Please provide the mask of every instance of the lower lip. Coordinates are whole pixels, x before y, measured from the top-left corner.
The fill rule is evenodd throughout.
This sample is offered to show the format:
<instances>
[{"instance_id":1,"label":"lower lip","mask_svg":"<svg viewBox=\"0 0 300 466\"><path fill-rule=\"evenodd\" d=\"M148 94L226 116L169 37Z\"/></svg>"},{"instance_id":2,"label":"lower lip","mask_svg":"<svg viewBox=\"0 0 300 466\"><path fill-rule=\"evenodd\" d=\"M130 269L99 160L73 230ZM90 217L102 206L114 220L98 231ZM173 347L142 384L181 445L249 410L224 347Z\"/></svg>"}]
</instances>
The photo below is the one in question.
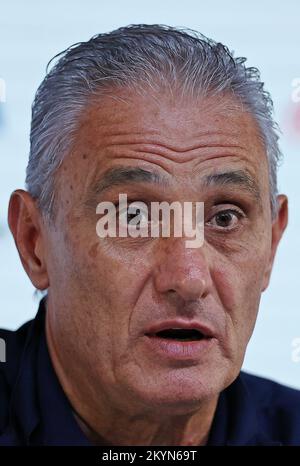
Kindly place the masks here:
<instances>
[{"instance_id":1,"label":"lower lip","mask_svg":"<svg viewBox=\"0 0 300 466\"><path fill-rule=\"evenodd\" d=\"M182 341L162 338L154 336L146 336L146 341L150 348L152 352L154 351L155 353L169 358L175 360L196 360L203 356L203 353L210 349L215 339L213 338L205 338L201 340L189 341Z\"/></svg>"}]
</instances>

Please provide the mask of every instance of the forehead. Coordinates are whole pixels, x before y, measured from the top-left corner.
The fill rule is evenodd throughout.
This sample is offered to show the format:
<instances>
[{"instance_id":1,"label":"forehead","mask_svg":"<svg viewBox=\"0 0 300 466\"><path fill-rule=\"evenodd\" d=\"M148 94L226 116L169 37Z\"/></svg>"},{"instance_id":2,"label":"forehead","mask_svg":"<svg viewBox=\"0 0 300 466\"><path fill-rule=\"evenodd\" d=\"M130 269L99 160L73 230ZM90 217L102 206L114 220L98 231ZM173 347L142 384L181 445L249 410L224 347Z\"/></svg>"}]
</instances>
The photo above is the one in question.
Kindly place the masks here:
<instances>
[{"instance_id":1,"label":"forehead","mask_svg":"<svg viewBox=\"0 0 300 466\"><path fill-rule=\"evenodd\" d=\"M84 111L75 139L75 143L71 155L64 163L69 180L75 180L77 186L81 186L80 192L88 191L91 184L109 169L115 165L141 166L147 169L156 169L175 179L198 176L200 171L209 176L218 169L229 168L237 170L244 168L262 183L268 183L268 166L265 152L255 120L231 97L226 96L192 99L184 98L178 99L174 96L162 93L153 95L137 95L130 91L123 89L95 101Z\"/></svg>"},{"instance_id":2,"label":"forehead","mask_svg":"<svg viewBox=\"0 0 300 466\"><path fill-rule=\"evenodd\" d=\"M136 94L132 91L123 89L124 90L112 91L111 95L100 98L88 106L82 117L77 136L77 141L82 141L95 149L106 144L129 140L133 142L157 142L179 152L188 152L198 145L215 145L244 146L249 143L261 145L260 136L256 122L250 114L244 111L233 97L222 95L213 97L196 99L185 97L179 97L161 92L142 96Z\"/></svg>"}]
</instances>

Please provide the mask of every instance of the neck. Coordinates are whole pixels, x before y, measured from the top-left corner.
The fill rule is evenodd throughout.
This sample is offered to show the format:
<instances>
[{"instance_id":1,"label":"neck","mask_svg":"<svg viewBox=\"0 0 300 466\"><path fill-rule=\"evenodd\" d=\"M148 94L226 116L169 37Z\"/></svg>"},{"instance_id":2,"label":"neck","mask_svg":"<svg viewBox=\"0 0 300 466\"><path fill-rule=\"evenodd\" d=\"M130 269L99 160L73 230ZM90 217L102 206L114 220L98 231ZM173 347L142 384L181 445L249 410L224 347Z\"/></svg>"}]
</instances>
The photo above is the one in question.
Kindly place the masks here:
<instances>
[{"instance_id":1,"label":"neck","mask_svg":"<svg viewBox=\"0 0 300 466\"><path fill-rule=\"evenodd\" d=\"M163 421L157 422L147 422L146 418L140 423L139 428L133 429L128 416L126 418L126 422L121 424L119 418L117 421L117 426L112 422L108 430L112 433L104 438L101 432L94 430L77 412L73 412L75 418L78 424L85 435L94 445L141 445L156 446L160 445L189 446L201 446L207 443L210 428L213 416L209 420L202 417L202 410L197 412L199 416L190 417L187 419L171 416Z\"/></svg>"}]
</instances>

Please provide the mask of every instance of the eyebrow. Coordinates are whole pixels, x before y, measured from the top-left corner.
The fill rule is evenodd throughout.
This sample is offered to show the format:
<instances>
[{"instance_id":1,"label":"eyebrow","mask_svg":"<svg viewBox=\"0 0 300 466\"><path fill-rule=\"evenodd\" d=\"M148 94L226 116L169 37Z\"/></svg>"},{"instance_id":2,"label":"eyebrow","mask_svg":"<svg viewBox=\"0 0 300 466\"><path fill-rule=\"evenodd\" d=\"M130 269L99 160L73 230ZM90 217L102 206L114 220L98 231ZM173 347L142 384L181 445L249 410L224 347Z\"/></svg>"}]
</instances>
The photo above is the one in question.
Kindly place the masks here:
<instances>
[{"instance_id":1,"label":"eyebrow","mask_svg":"<svg viewBox=\"0 0 300 466\"><path fill-rule=\"evenodd\" d=\"M166 177L154 171L150 171L139 167L118 167L118 166L107 170L97 182L89 189L89 193L91 197L98 196L108 189L119 185L123 185L129 183L145 183L161 185L168 185L169 183Z\"/></svg>"},{"instance_id":2,"label":"eyebrow","mask_svg":"<svg viewBox=\"0 0 300 466\"><path fill-rule=\"evenodd\" d=\"M87 204L91 200L100 195L106 190L119 185L123 185L129 183L146 183L166 186L170 184L167 177L155 171L148 170L138 167L133 167L115 166L115 167L108 169L97 182L93 184L89 190ZM257 183L247 171L239 169L231 171L211 174L200 178L200 186L208 187L217 186L230 186L235 185L248 192L257 200L261 201L260 191Z\"/></svg>"},{"instance_id":3,"label":"eyebrow","mask_svg":"<svg viewBox=\"0 0 300 466\"><path fill-rule=\"evenodd\" d=\"M207 187L218 185L220 186L233 185L239 186L242 189L249 192L257 201L261 201L261 196L259 187L257 183L253 178L247 171L241 170L236 170L227 172L211 174L204 177L204 185Z\"/></svg>"}]
</instances>

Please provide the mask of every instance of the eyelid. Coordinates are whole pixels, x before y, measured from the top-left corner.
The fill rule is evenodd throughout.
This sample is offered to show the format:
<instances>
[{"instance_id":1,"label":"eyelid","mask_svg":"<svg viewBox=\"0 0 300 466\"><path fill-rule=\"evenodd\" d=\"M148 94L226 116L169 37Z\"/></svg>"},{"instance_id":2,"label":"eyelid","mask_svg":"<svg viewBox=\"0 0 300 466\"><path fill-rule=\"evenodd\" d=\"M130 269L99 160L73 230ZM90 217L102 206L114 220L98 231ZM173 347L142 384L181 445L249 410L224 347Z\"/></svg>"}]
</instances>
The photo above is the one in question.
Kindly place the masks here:
<instances>
[{"instance_id":1,"label":"eyelid","mask_svg":"<svg viewBox=\"0 0 300 466\"><path fill-rule=\"evenodd\" d=\"M239 217L245 217L247 216L245 210L235 204L229 203L225 203L215 204L210 211L209 214L211 216L215 215L221 212L232 212L236 213Z\"/></svg>"},{"instance_id":2,"label":"eyelid","mask_svg":"<svg viewBox=\"0 0 300 466\"><path fill-rule=\"evenodd\" d=\"M234 208L236 207L240 209L244 212L246 213L253 209L253 200L250 199L245 196L241 196L229 195L223 193L218 195L211 198L210 199L210 203L208 200L207 205L208 203L213 207L217 207L221 205L226 205L231 206Z\"/></svg>"},{"instance_id":3,"label":"eyelid","mask_svg":"<svg viewBox=\"0 0 300 466\"><path fill-rule=\"evenodd\" d=\"M140 214L142 214L146 211L149 216L149 208L148 204L143 201L129 201L128 199L128 203L126 211L129 215L133 215L133 213L129 212L129 208L130 206L135 207L135 209L140 211ZM135 203L141 203L141 202L147 205L147 211L143 210L140 206L137 205L136 207ZM116 206L117 212L121 213L123 212L119 210L119 205L117 202ZM136 215L140 215L139 214L135 212Z\"/></svg>"},{"instance_id":4,"label":"eyelid","mask_svg":"<svg viewBox=\"0 0 300 466\"><path fill-rule=\"evenodd\" d=\"M145 204L149 208L151 203L148 201L141 199L133 199L127 198L127 206L131 205L129 204L141 203ZM118 208L119 206L119 201L118 199L114 201L113 199L112 203Z\"/></svg>"}]
</instances>

